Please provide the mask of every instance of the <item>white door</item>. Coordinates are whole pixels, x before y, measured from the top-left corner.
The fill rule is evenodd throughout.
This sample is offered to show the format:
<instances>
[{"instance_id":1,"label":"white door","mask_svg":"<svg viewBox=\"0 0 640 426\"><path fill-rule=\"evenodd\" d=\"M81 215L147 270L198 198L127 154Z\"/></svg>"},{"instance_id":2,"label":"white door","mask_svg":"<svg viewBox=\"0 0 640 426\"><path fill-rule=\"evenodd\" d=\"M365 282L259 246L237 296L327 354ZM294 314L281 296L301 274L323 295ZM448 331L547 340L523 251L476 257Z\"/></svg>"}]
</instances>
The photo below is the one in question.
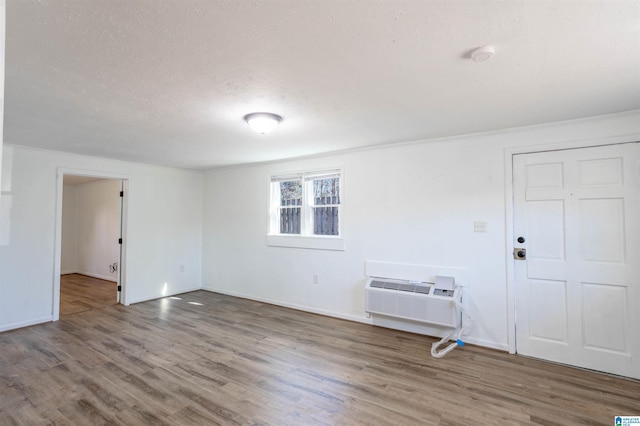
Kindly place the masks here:
<instances>
[{"instance_id":1,"label":"white door","mask_svg":"<svg viewBox=\"0 0 640 426\"><path fill-rule=\"evenodd\" d=\"M640 142L609 146L515 155L513 159L514 175L514 253L516 288L516 348L520 354L640 379Z\"/></svg>"}]
</instances>

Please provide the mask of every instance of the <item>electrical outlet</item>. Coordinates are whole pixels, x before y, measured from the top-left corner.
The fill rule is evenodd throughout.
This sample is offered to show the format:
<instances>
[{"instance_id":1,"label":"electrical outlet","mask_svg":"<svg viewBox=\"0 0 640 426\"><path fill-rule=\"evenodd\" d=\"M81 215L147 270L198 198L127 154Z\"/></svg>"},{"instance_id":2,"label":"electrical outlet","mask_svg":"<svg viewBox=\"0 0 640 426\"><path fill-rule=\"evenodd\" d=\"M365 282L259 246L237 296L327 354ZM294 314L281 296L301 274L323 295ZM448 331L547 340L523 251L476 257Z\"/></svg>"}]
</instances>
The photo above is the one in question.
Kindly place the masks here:
<instances>
[{"instance_id":1,"label":"electrical outlet","mask_svg":"<svg viewBox=\"0 0 640 426\"><path fill-rule=\"evenodd\" d=\"M319 282L319 274L315 273L313 275L313 284L318 284Z\"/></svg>"}]
</instances>

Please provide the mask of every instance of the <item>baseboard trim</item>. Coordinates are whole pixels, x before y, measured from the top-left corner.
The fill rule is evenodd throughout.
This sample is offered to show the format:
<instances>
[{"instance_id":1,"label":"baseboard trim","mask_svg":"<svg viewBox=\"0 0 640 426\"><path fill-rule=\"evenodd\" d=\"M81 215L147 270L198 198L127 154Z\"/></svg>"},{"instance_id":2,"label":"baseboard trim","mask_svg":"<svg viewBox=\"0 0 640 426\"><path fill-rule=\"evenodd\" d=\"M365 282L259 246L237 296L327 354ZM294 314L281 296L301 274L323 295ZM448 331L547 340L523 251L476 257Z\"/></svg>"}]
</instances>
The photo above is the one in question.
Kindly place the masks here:
<instances>
[{"instance_id":1,"label":"baseboard trim","mask_svg":"<svg viewBox=\"0 0 640 426\"><path fill-rule=\"evenodd\" d=\"M113 278L115 277L101 275L88 272L80 271L79 271L74 272L74 273L86 276L103 280L107 281L116 282L117 284L117 278Z\"/></svg>"},{"instance_id":2,"label":"baseboard trim","mask_svg":"<svg viewBox=\"0 0 640 426\"><path fill-rule=\"evenodd\" d=\"M355 315L339 313L322 309L315 308L304 305L292 304L274 300L273 299L263 298L252 296L241 293L225 291L211 287L203 286L202 290L226 295L236 297L252 300L302 311L336 318L373 325L371 319Z\"/></svg>"},{"instance_id":3,"label":"baseboard trim","mask_svg":"<svg viewBox=\"0 0 640 426\"><path fill-rule=\"evenodd\" d=\"M493 342L488 340L466 336L463 338L464 342L470 344L483 347L494 349L506 352L508 352L508 344L502 344Z\"/></svg>"},{"instance_id":4,"label":"baseboard trim","mask_svg":"<svg viewBox=\"0 0 640 426\"><path fill-rule=\"evenodd\" d=\"M53 315L45 316L17 322L12 323L3 325L0 325L0 332L2 332L21 328L30 326L49 322L53 321Z\"/></svg>"},{"instance_id":5,"label":"baseboard trim","mask_svg":"<svg viewBox=\"0 0 640 426\"><path fill-rule=\"evenodd\" d=\"M271 299L252 296L246 294L218 289L213 287L203 286L202 290L246 299L307 312L365 324L396 330L419 334L436 338L441 338L436 335L426 334L420 331L397 328L374 322L373 318L369 318L362 316L339 313L332 311L310 307L310 306L287 303ZM464 341L466 343L503 351L508 351L508 345L489 341L484 339L481 339L465 336Z\"/></svg>"},{"instance_id":6,"label":"baseboard trim","mask_svg":"<svg viewBox=\"0 0 640 426\"><path fill-rule=\"evenodd\" d=\"M146 296L129 300L128 299L126 305L140 303L144 302L163 298L177 295L195 291L203 289L198 285L197 287L192 287L178 290L174 292L163 295L156 295Z\"/></svg>"}]
</instances>

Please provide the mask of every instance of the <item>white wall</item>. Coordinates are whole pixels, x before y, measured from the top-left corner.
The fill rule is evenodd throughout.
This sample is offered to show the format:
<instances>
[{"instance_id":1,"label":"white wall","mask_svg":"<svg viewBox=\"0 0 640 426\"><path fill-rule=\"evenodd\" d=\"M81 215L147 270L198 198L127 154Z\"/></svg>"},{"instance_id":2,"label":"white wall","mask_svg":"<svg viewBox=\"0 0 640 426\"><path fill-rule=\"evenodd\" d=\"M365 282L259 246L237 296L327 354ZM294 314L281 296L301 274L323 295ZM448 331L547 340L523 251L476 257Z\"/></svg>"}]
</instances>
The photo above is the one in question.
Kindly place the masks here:
<instances>
[{"instance_id":1,"label":"white wall","mask_svg":"<svg viewBox=\"0 0 640 426\"><path fill-rule=\"evenodd\" d=\"M164 294L174 294L201 288L202 186L202 173L177 169L5 145L2 165L3 183L3 210L9 210L3 218L0 252L0 331L51 320L53 313L54 251L56 223L57 168L79 169L109 173L127 176L129 180L128 199L128 218L126 240L126 302L130 303L160 297ZM184 264L184 273L179 269Z\"/></svg>"},{"instance_id":2,"label":"white wall","mask_svg":"<svg viewBox=\"0 0 640 426\"><path fill-rule=\"evenodd\" d=\"M78 254L77 245L77 185L63 185L63 192L62 217L61 259L61 274L77 273L78 269L78 265L77 258Z\"/></svg>"},{"instance_id":3,"label":"white wall","mask_svg":"<svg viewBox=\"0 0 640 426\"><path fill-rule=\"evenodd\" d=\"M117 272L110 272L109 265L119 262L119 248L118 240L120 233L120 198L121 180L110 179L78 185L77 192L77 257L78 272L85 275L117 282Z\"/></svg>"},{"instance_id":4,"label":"white wall","mask_svg":"<svg viewBox=\"0 0 640 426\"><path fill-rule=\"evenodd\" d=\"M364 306L365 260L466 268L470 271L466 303L476 322L467 342L507 349L507 262L513 262L506 243L505 158L507 148L519 146L536 146L625 135L626 139L638 138L640 134L640 112L629 113L486 134L380 148L302 160L210 171L205 174L204 194L203 283L206 289L366 322ZM344 165L344 213L343 220L346 248L344 252L272 247L265 244L268 220L268 181L271 174ZM386 325L432 334L439 330L387 321ZM486 233L474 233L474 221L485 221L489 227ZM312 284L313 273L319 273L319 284Z\"/></svg>"},{"instance_id":5,"label":"white wall","mask_svg":"<svg viewBox=\"0 0 640 426\"><path fill-rule=\"evenodd\" d=\"M2 157L3 135L4 101L4 88L5 60L6 18L6 0L0 0L0 166L1 168ZM0 188L5 189L1 185L1 174L0 177ZM2 213L0 210L0 221Z\"/></svg>"}]
</instances>

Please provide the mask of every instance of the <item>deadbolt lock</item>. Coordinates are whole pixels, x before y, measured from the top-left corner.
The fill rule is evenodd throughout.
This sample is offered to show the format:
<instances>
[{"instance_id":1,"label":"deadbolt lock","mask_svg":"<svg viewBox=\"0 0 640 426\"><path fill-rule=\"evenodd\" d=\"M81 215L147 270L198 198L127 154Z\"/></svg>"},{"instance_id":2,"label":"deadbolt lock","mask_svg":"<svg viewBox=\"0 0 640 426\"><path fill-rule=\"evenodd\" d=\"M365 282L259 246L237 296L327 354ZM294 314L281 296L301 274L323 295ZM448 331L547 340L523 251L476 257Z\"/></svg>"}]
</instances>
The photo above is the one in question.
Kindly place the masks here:
<instances>
[{"instance_id":1,"label":"deadbolt lock","mask_svg":"<svg viewBox=\"0 0 640 426\"><path fill-rule=\"evenodd\" d=\"M515 260L526 260L526 249L524 248L514 248L513 255Z\"/></svg>"}]
</instances>

